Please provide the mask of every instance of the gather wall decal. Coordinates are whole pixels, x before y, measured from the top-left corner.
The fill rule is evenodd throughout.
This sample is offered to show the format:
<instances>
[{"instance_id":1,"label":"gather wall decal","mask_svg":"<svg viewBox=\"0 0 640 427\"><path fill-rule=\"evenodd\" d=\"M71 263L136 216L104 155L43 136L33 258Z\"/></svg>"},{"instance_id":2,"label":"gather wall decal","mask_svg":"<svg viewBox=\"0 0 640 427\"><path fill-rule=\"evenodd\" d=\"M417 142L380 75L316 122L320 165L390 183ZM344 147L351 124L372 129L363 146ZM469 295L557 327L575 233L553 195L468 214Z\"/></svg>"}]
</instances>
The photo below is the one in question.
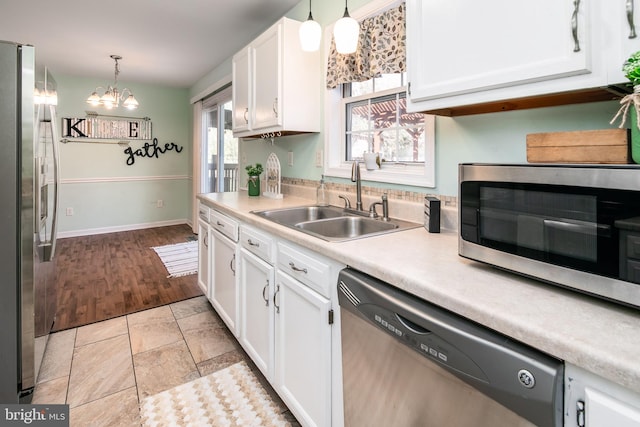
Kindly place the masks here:
<instances>
[{"instance_id":1,"label":"gather wall decal","mask_svg":"<svg viewBox=\"0 0 640 427\"><path fill-rule=\"evenodd\" d=\"M184 147L171 142L169 143L165 143L162 148L159 144L157 138L153 138L153 143L145 142L142 147L134 150L132 147L128 147L123 151L127 156L126 164L130 166L134 164L136 157L147 158L158 158L160 154L163 154L169 151L174 151L178 153L182 152Z\"/></svg>"}]
</instances>

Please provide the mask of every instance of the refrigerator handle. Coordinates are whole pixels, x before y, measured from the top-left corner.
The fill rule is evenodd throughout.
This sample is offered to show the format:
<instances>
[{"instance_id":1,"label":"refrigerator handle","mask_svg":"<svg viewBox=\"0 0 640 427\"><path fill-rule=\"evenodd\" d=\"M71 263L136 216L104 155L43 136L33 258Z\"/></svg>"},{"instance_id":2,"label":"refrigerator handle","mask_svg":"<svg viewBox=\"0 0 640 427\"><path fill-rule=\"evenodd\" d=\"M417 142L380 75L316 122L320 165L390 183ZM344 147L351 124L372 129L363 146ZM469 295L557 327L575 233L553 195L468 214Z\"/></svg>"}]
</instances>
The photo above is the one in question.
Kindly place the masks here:
<instances>
[{"instance_id":1,"label":"refrigerator handle","mask_svg":"<svg viewBox=\"0 0 640 427\"><path fill-rule=\"evenodd\" d=\"M53 193L54 197L52 219L50 243L51 247L47 261L49 261L53 259L55 255L57 236L59 209L59 194L61 178L60 175L60 140L58 132L55 105L49 105L51 116L52 154L53 152L54 182L54 189Z\"/></svg>"}]
</instances>

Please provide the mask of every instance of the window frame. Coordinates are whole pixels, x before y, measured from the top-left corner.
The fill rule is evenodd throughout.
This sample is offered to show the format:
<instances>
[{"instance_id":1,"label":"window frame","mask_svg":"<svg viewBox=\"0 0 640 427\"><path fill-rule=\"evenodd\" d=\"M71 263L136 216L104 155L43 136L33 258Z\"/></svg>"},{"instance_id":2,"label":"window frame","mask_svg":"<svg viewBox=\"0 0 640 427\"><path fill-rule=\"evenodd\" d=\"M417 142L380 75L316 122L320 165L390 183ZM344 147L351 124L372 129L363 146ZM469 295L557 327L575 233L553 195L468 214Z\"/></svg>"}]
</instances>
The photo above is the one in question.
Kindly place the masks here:
<instances>
[{"instance_id":1,"label":"window frame","mask_svg":"<svg viewBox=\"0 0 640 427\"><path fill-rule=\"evenodd\" d=\"M324 145L325 159L323 171L325 176L350 179L351 175L352 161L346 162L346 128L347 112L346 103L343 97L343 86L341 85L334 89L325 89L325 132ZM429 188L435 188L435 117L431 115L425 115L425 143L424 164L404 164L400 162L393 165L388 165L381 169L369 171L364 167L360 167L362 180L374 182L396 184ZM398 4L398 0L375 0L350 14L354 19L361 20L385 11L393 3ZM356 97L352 100L371 99L406 91L406 86L382 91ZM324 85L326 88L326 69L333 25L331 25L324 31L325 55Z\"/></svg>"},{"instance_id":2,"label":"window frame","mask_svg":"<svg viewBox=\"0 0 640 427\"><path fill-rule=\"evenodd\" d=\"M325 107L325 144L326 162L324 172L326 176L342 178L351 178L352 162L346 160L346 122L347 118L346 105L341 94L341 87L331 90L327 90L327 101ZM398 184L431 188L435 188L435 119L433 115L425 115L425 162L421 164L405 164L400 162L371 172L362 167L361 174L363 180L384 183ZM369 99L400 92L394 89L372 94Z\"/></svg>"}]
</instances>

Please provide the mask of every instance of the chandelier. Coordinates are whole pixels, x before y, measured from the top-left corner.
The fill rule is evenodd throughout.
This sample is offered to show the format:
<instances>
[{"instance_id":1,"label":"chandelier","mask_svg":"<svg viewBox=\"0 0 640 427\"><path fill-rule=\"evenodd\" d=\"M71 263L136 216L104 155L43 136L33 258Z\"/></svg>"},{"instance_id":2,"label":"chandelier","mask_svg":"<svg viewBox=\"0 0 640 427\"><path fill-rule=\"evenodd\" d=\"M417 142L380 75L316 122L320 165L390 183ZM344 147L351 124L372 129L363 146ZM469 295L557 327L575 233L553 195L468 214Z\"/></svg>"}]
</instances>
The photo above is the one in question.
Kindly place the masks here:
<instances>
[{"instance_id":1,"label":"chandelier","mask_svg":"<svg viewBox=\"0 0 640 427\"><path fill-rule=\"evenodd\" d=\"M116 108L120 105L120 101L124 99L123 106L130 110L134 110L140 105L129 89L125 88L121 91L117 88L117 82L120 71L118 61L122 59L122 57L118 55L109 55L115 61L114 84L107 87L103 95L99 95L98 91L105 88L99 85L87 99L87 102L93 106L103 106L108 109ZM128 93L127 97L124 93Z\"/></svg>"}]
</instances>

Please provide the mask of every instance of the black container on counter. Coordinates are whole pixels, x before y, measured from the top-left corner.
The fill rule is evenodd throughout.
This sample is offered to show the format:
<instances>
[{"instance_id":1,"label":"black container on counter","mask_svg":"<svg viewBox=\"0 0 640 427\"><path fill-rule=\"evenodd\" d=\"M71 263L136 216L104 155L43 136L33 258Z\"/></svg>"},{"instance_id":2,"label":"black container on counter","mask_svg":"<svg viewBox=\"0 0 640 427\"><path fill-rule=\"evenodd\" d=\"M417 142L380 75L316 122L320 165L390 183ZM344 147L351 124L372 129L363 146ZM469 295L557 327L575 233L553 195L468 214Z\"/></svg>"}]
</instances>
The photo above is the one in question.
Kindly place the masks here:
<instances>
[{"instance_id":1,"label":"black container on counter","mask_svg":"<svg viewBox=\"0 0 640 427\"><path fill-rule=\"evenodd\" d=\"M440 200L434 197L430 196L426 196L424 204L424 226L427 231L431 233L440 233Z\"/></svg>"}]
</instances>

